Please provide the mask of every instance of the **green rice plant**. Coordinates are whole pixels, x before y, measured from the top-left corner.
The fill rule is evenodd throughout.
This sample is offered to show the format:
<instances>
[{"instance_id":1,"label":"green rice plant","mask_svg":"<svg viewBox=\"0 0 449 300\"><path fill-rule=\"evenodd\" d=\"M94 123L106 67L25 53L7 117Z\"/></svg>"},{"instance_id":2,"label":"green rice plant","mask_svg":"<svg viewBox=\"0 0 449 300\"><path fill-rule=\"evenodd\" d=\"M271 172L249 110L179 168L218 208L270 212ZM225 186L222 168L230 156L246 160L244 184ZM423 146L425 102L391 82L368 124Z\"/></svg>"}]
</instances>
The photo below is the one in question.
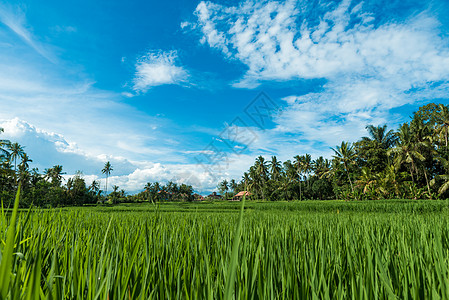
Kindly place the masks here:
<instances>
[{"instance_id":1,"label":"green rice plant","mask_svg":"<svg viewBox=\"0 0 449 300\"><path fill-rule=\"evenodd\" d=\"M0 283L2 299L195 299L296 299L300 298L347 299L417 299L449 297L449 215L444 202L423 201L317 202L289 203L231 203L182 205L162 204L156 211L152 205L77 208L50 210L3 210L0 219L1 256L0 271L4 279Z\"/></svg>"}]
</instances>

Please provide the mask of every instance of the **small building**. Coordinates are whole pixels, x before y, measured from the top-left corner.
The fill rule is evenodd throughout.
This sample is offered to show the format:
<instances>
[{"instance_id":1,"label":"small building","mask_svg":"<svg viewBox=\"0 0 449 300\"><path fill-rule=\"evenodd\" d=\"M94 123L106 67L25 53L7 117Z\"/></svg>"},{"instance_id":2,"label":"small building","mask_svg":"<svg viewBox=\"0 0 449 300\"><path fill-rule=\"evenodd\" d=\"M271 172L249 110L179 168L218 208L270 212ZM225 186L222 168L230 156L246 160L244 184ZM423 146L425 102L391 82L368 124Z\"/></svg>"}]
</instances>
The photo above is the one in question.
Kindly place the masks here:
<instances>
[{"instance_id":1,"label":"small building","mask_svg":"<svg viewBox=\"0 0 449 300\"><path fill-rule=\"evenodd\" d=\"M222 199L222 196L218 194L215 192L214 192L206 197L208 198L206 199L211 200L218 200Z\"/></svg>"},{"instance_id":2,"label":"small building","mask_svg":"<svg viewBox=\"0 0 449 300\"><path fill-rule=\"evenodd\" d=\"M248 197L253 194L247 191L242 191L238 193L232 198L232 201L241 201L243 197L243 196Z\"/></svg>"}]
</instances>

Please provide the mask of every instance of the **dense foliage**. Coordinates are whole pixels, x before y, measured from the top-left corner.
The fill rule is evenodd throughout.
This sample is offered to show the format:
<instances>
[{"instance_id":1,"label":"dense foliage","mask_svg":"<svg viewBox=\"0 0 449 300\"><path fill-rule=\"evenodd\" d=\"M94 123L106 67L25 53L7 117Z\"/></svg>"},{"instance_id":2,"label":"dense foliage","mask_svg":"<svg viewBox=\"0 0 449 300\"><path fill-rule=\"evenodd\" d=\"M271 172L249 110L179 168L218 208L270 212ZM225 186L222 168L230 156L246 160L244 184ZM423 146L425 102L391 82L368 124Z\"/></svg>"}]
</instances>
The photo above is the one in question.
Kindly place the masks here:
<instances>
[{"instance_id":1,"label":"dense foliage","mask_svg":"<svg viewBox=\"0 0 449 300\"><path fill-rule=\"evenodd\" d=\"M171 181L164 185L157 183L147 183L144 192L134 195L126 195L125 191L116 185L112 185L112 192L108 193L108 180L113 168L109 161L105 163L104 167L101 171L105 176L104 191L100 187L100 181L95 180L88 186L80 170L73 177L65 178L62 165L58 165L45 169L42 175L37 168L30 169L29 163L33 162L20 144L6 140L0 140L0 200L7 207L12 205L11 200L20 184L22 188L22 197L20 207L38 206L45 207L78 206L87 204L150 201L194 201L193 187L185 184L177 184ZM4 130L0 129L0 133Z\"/></svg>"},{"instance_id":2,"label":"dense foliage","mask_svg":"<svg viewBox=\"0 0 449 300\"><path fill-rule=\"evenodd\" d=\"M332 158L320 157L313 159L310 154L298 155L282 163L274 155L269 162L262 156L257 157L254 164L243 175L240 181L233 180L220 182L217 187L227 200L240 191L249 191L252 199L269 200L343 199L445 199L449 197L449 110L446 105L429 104L420 108L413 116L410 122L402 124L396 131L388 130L387 126L367 126L368 135L353 143L344 141L339 145L333 148L334 154ZM130 196L116 186L112 186L112 192L108 194L108 179L114 167L107 161L101 172L105 175L105 193L100 187L99 181L95 180L88 186L80 172L71 178L65 178L62 165L56 165L45 170L42 175L37 169L30 169L29 165L32 161L20 144L0 139L0 199L8 207L18 185L22 184L23 194L21 206L59 206L93 204L106 202L110 203L148 201L152 202L165 201L182 201L203 200L201 196L194 194L192 186L173 182L163 184L158 182L146 184L142 193Z\"/></svg>"},{"instance_id":3,"label":"dense foliage","mask_svg":"<svg viewBox=\"0 0 449 300\"><path fill-rule=\"evenodd\" d=\"M104 199L100 197L101 193L99 186L99 181L94 181L88 188L80 170L65 182L63 168L60 164L47 169L41 174L37 168L30 169L29 163L32 161L25 151L23 147L17 143L6 140L0 140L0 199L5 207L9 207L19 184L22 188L22 197L20 205L27 207L32 205L37 206L53 206L76 205L91 204ZM0 132L4 131L0 127Z\"/></svg>"},{"instance_id":4,"label":"dense foliage","mask_svg":"<svg viewBox=\"0 0 449 300\"><path fill-rule=\"evenodd\" d=\"M17 230L9 215L2 214L0 220L2 240L7 242L1 244L0 292L3 299L35 298L62 299L224 299L227 285L233 286L234 294L229 299L253 298L258 299L274 298L297 299L313 298L364 299L409 298L420 299L449 298L449 222L447 201L390 200L365 202L322 201L248 203L244 214L240 242L236 248L237 260L234 277L229 276L240 203L224 202L141 204L48 210L25 211L18 215Z\"/></svg>"},{"instance_id":5,"label":"dense foliage","mask_svg":"<svg viewBox=\"0 0 449 300\"><path fill-rule=\"evenodd\" d=\"M352 143L343 141L340 145L333 148L334 154L331 159L320 157L313 160L310 154L299 155L282 163L274 155L269 162L262 156L258 157L248 171L243 174L242 180L238 183L234 180L221 182L217 188L231 195L244 190L250 191L253 198L266 200L319 199L381 199L404 198L410 199L433 198L449 198L449 150L448 146L449 110L445 105L429 104L420 108L413 116L410 122L402 124L397 131L388 130L386 125L377 127L372 125L366 126L369 136Z\"/></svg>"}]
</instances>

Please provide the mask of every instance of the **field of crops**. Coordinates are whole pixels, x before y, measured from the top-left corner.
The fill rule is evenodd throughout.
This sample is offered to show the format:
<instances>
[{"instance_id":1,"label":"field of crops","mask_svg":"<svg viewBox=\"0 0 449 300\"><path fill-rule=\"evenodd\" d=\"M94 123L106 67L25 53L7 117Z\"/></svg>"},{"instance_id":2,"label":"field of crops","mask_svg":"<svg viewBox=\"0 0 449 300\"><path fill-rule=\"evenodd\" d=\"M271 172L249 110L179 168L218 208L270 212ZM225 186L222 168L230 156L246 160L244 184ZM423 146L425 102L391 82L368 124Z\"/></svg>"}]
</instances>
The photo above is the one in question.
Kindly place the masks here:
<instances>
[{"instance_id":1,"label":"field of crops","mask_svg":"<svg viewBox=\"0 0 449 300\"><path fill-rule=\"evenodd\" d=\"M1 298L56 299L221 299L226 298L247 299L353 298L360 299L393 298L449 298L449 205L447 201L376 201L366 202L309 202L247 203L243 215L241 231L238 230L240 203L204 203L199 204L171 203L158 206L147 204L107 207L90 207L53 210L22 211L18 213L15 235L10 225L11 214L2 213L0 226L2 230L2 255L0 269ZM233 244L237 246L233 254Z\"/></svg>"}]
</instances>

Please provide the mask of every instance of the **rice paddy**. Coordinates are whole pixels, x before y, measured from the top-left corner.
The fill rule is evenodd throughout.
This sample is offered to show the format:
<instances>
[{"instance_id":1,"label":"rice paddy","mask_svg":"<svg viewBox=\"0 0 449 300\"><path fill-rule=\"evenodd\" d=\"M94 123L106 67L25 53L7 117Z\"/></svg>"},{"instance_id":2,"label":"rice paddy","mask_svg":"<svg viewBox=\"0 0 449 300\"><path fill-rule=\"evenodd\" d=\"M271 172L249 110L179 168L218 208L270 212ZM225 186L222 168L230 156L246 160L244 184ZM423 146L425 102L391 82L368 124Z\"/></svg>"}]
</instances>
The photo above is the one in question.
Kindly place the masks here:
<instances>
[{"instance_id":1,"label":"rice paddy","mask_svg":"<svg viewBox=\"0 0 449 300\"><path fill-rule=\"evenodd\" d=\"M447 201L405 201L342 202L338 201L283 202L271 203L246 203L239 228L241 203L168 203L157 206L149 204L20 211L17 215L17 225L12 224L15 215L3 212L1 218L2 255L0 269L1 299L285 299L313 298L328 299L374 299L395 298L402 299L449 298L449 207Z\"/></svg>"}]
</instances>

